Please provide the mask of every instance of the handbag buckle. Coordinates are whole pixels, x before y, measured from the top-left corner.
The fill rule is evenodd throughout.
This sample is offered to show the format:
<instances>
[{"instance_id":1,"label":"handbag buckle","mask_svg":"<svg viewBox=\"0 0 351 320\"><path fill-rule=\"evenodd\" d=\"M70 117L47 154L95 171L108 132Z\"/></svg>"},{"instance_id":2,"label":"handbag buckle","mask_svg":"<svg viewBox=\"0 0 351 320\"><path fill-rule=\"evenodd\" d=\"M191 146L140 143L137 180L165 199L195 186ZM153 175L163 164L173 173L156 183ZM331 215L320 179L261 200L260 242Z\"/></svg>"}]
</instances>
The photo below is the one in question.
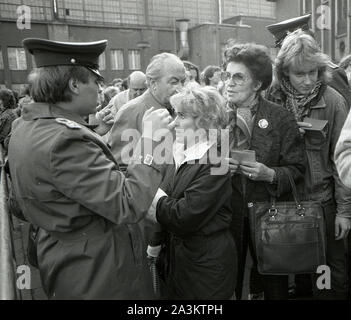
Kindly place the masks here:
<instances>
[{"instance_id":1,"label":"handbag buckle","mask_svg":"<svg viewBox=\"0 0 351 320\"><path fill-rule=\"evenodd\" d=\"M297 213L300 217L304 217L305 215L305 208L300 205L302 204L298 204L297 207Z\"/></svg>"},{"instance_id":2,"label":"handbag buckle","mask_svg":"<svg viewBox=\"0 0 351 320\"><path fill-rule=\"evenodd\" d=\"M277 216L278 210L276 208L272 207L268 209L268 211L271 218L274 219L275 219L276 214Z\"/></svg>"}]
</instances>

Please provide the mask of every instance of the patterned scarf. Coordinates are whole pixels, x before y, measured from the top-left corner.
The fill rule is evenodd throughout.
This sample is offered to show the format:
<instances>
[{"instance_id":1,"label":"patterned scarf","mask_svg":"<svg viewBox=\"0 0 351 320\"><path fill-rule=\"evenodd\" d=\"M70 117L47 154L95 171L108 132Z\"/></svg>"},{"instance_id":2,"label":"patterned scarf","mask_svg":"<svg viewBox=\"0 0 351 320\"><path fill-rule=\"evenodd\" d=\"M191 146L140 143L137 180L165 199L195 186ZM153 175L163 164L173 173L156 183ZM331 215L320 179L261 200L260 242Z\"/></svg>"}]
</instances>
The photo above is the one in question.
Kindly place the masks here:
<instances>
[{"instance_id":1,"label":"patterned scarf","mask_svg":"<svg viewBox=\"0 0 351 320\"><path fill-rule=\"evenodd\" d=\"M319 96L319 93L322 86L322 82L318 81L313 89L310 94L306 96L301 94L293 87L288 79L283 78L281 84L281 88L286 96L286 101L285 105L287 110L294 114L296 121L302 121L303 118L309 114L310 108L310 104L315 98Z\"/></svg>"},{"instance_id":2,"label":"patterned scarf","mask_svg":"<svg viewBox=\"0 0 351 320\"><path fill-rule=\"evenodd\" d=\"M249 149L251 140L253 126L254 124L254 118L258 108L259 104L259 99L255 99L253 105L248 107L239 107L229 102L228 103L229 127L230 150L237 149L244 150Z\"/></svg>"}]
</instances>

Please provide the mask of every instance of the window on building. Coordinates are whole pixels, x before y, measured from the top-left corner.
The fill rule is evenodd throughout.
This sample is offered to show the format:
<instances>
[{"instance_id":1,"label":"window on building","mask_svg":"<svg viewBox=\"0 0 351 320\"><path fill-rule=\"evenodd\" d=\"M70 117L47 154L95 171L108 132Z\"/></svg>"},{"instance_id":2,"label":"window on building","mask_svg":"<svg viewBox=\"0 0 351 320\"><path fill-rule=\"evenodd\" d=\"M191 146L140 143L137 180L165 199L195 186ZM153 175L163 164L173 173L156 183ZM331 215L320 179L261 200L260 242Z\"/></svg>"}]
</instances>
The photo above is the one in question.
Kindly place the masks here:
<instances>
[{"instance_id":1,"label":"window on building","mask_svg":"<svg viewBox=\"0 0 351 320\"><path fill-rule=\"evenodd\" d=\"M99 57L99 69L101 70L105 70L106 68L106 61L105 52L103 52Z\"/></svg>"},{"instance_id":2,"label":"window on building","mask_svg":"<svg viewBox=\"0 0 351 320\"><path fill-rule=\"evenodd\" d=\"M339 35L348 33L347 32L347 16L348 12L347 5L347 0L340 0L336 2L337 10L337 20L336 18L337 24L337 34Z\"/></svg>"},{"instance_id":3,"label":"window on building","mask_svg":"<svg viewBox=\"0 0 351 320\"><path fill-rule=\"evenodd\" d=\"M19 0L8 0L4 1L1 1L0 6L0 18L12 19L17 20L19 16L17 12L18 8L23 5L30 9L30 13L28 10L27 12L30 16L31 20L48 21L52 21L52 0L25 0L27 1Z\"/></svg>"},{"instance_id":4,"label":"window on building","mask_svg":"<svg viewBox=\"0 0 351 320\"><path fill-rule=\"evenodd\" d=\"M309 14L307 13L312 13L312 0L304 0L303 5L303 9L304 13Z\"/></svg>"},{"instance_id":5,"label":"window on building","mask_svg":"<svg viewBox=\"0 0 351 320\"><path fill-rule=\"evenodd\" d=\"M2 50L0 48L0 70L3 70L4 69L3 58L2 54Z\"/></svg>"},{"instance_id":6,"label":"window on building","mask_svg":"<svg viewBox=\"0 0 351 320\"><path fill-rule=\"evenodd\" d=\"M141 63L140 54L140 50L128 50L128 62L129 70L137 70L141 69Z\"/></svg>"},{"instance_id":7,"label":"window on building","mask_svg":"<svg viewBox=\"0 0 351 320\"><path fill-rule=\"evenodd\" d=\"M124 70L124 65L123 50L119 49L115 50L111 50L111 69L114 70Z\"/></svg>"},{"instance_id":8,"label":"window on building","mask_svg":"<svg viewBox=\"0 0 351 320\"><path fill-rule=\"evenodd\" d=\"M24 48L17 48L12 47L8 48L8 54L9 66L10 70L27 70L27 67L26 56Z\"/></svg>"},{"instance_id":9,"label":"window on building","mask_svg":"<svg viewBox=\"0 0 351 320\"><path fill-rule=\"evenodd\" d=\"M238 0L222 0L223 16L224 19L230 18L239 15L259 17L275 18L276 14L276 1L258 0L250 0L246 1Z\"/></svg>"},{"instance_id":10,"label":"window on building","mask_svg":"<svg viewBox=\"0 0 351 320\"><path fill-rule=\"evenodd\" d=\"M190 28L196 24L207 22L216 22L217 18L216 1L206 0L179 1L153 0L148 0L148 16L150 24L156 26L166 26L174 28L175 26L175 19L185 18L190 19L189 24Z\"/></svg>"}]
</instances>

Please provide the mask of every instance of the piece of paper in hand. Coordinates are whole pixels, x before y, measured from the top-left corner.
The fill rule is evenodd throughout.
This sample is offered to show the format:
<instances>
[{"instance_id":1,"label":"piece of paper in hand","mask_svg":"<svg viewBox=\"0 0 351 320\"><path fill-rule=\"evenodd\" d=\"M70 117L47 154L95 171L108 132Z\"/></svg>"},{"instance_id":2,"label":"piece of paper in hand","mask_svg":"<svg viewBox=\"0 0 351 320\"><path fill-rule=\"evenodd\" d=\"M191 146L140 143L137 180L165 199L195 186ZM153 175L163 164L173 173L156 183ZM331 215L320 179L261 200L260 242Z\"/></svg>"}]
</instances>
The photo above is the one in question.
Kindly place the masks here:
<instances>
[{"instance_id":1,"label":"piece of paper in hand","mask_svg":"<svg viewBox=\"0 0 351 320\"><path fill-rule=\"evenodd\" d=\"M256 155L254 150L232 150L231 153L231 158L236 160L240 163L244 161L245 162L256 162Z\"/></svg>"}]
</instances>

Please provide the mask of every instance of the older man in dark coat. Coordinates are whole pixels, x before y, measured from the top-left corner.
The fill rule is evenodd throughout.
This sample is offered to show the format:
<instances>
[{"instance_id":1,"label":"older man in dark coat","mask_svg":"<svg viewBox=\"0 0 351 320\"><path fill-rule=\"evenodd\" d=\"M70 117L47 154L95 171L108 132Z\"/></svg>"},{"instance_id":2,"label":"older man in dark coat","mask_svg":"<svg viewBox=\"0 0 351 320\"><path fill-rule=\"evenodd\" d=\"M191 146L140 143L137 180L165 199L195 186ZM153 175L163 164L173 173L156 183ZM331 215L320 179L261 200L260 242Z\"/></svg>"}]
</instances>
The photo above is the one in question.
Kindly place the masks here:
<instances>
[{"instance_id":1,"label":"older man in dark coat","mask_svg":"<svg viewBox=\"0 0 351 320\"><path fill-rule=\"evenodd\" d=\"M111 151L123 170L126 168L132 155L137 139L134 139L131 144L128 138L140 135L142 128L142 119L145 111L152 107L156 109L166 109L173 115L173 109L170 104L169 100L171 96L178 92L182 87L185 80L185 69L181 60L175 55L168 53L162 53L153 57L146 70L146 74L148 89L144 94L130 101L122 107L116 115L115 122L112 128L109 143L111 146Z\"/></svg>"}]
</instances>

